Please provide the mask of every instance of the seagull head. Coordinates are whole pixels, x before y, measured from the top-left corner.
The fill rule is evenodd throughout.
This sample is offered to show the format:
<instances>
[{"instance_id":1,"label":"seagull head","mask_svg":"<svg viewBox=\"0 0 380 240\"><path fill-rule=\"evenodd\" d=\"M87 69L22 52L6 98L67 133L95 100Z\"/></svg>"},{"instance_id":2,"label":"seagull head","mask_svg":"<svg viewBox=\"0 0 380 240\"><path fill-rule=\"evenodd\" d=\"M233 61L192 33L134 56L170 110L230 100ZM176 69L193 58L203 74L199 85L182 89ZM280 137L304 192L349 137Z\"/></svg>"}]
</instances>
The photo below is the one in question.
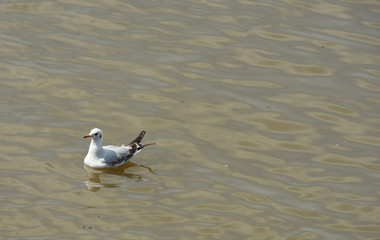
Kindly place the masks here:
<instances>
[{"instance_id":1,"label":"seagull head","mask_svg":"<svg viewBox=\"0 0 380 240\"><path fill-rule=\"evenodd\" d=\"M92 137L95 140L102 139L103 135L102 131L99 129L97 128L95 128L91 130L89 134L85 135L84 138Z\"/></svg>"}]
</instances>

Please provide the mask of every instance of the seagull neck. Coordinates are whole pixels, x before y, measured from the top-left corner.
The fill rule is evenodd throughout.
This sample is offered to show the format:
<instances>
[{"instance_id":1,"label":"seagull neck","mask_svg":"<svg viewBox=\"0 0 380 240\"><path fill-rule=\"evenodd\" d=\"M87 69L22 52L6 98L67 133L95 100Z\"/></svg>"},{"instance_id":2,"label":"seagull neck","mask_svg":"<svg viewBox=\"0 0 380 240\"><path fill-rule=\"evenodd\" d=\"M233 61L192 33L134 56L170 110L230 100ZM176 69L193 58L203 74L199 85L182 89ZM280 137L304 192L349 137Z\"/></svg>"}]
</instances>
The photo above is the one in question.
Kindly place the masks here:
<instances>
[{"instance_id":1,"label":"seagull neck","mask_svg":"<svg viewBox=\"0 0 380 240\"><path fill-rule=\"evenodd\" d=\"M103 149L102 144L102 140L100 139L95 139L97 140L92 139L90 144L89 151L90 152L96 155L99 155L101 153Z\"/></svg>"}]
</instances>

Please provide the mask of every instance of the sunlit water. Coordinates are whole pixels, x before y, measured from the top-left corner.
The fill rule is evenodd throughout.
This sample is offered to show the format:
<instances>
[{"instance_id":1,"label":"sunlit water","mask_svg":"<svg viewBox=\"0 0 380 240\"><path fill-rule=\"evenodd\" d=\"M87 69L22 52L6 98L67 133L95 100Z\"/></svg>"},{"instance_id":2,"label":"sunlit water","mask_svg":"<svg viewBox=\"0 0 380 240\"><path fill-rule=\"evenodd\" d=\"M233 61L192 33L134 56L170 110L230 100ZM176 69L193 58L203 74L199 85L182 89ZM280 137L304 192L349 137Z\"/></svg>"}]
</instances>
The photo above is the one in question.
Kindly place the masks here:
<instances>
[{"instance_id":1,"label":"sunlit water","mask_svg":"<svg viewBox=\"0 0 380 240\"><path fill-rule=\"evenodd\" d=\"M379 19L380 5L377 1L145 1L1 1L0 6L0 92L1 176L0 232L3 239L295 239L378 239L380 235L379 173L380 169L380 94ZM104 144L127 144L143 129L148 131L144 141L160 143L146 149L121 168L103 171L83 167L83 159L88 149L89 141L81 138L95 127L101 128L105 134Z\"/></svg>"}]
</instances>

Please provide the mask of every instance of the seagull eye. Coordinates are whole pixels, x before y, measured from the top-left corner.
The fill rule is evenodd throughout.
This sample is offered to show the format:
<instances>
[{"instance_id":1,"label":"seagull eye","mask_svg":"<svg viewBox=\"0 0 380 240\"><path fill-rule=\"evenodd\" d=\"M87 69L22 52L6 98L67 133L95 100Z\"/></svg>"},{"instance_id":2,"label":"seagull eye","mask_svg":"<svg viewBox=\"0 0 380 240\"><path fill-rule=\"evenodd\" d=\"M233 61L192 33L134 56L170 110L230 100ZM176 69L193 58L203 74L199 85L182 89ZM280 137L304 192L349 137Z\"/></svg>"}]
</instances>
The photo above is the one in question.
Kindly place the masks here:
<instances>
[{"instance_id":1,"label":"seagull eye","mask_svg":"<svg viewBox=\"0 0 380 240\"><path fill-rule=\"evenodd\" d=\"M97 134L99 133L95 133L95 136L99 135Z\"/></svg>"}]
</instances>

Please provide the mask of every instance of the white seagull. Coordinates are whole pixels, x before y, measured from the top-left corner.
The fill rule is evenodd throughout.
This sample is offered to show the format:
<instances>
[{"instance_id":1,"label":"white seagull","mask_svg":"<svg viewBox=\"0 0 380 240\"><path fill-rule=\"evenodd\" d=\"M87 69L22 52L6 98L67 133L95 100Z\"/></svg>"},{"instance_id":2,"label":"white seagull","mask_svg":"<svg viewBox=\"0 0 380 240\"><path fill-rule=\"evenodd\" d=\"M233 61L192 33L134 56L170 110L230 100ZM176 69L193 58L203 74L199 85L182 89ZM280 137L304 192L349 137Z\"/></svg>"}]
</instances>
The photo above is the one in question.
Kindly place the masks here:
<instances>
[{"instance_id":1,"label":"white seagull","mask_svg":"<svg viewBox=\"0 0 380 240\"><path fill-rule=\"evenodd\" d=\"M142 131L131 143L126 146L125 145L119 146L110 145L102 147L103 134L101 130L97 128L93 128L90 133L84 136L84 138L92 137L88 152L84 159L84 163L88 166L94 168L107 168L116 167L122 165L136 154L142 150L146 146L153 145L157 143L143 144L141 142L146 132Z\"/></svg>"}]
</instances>

